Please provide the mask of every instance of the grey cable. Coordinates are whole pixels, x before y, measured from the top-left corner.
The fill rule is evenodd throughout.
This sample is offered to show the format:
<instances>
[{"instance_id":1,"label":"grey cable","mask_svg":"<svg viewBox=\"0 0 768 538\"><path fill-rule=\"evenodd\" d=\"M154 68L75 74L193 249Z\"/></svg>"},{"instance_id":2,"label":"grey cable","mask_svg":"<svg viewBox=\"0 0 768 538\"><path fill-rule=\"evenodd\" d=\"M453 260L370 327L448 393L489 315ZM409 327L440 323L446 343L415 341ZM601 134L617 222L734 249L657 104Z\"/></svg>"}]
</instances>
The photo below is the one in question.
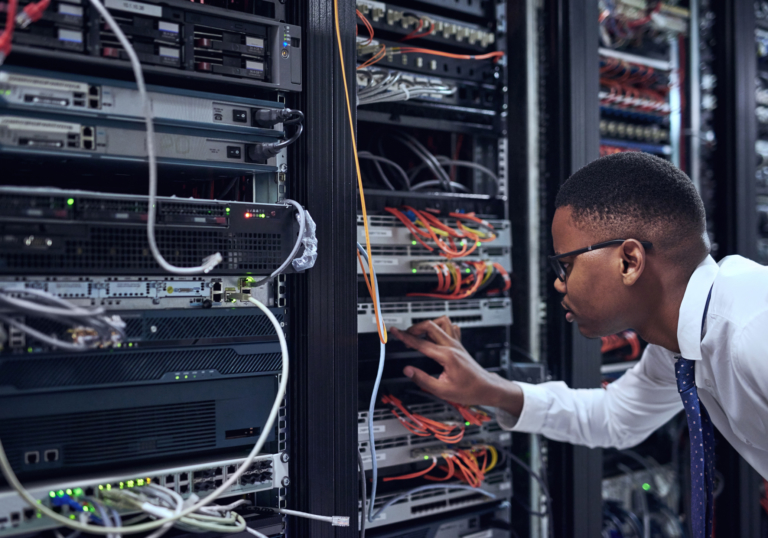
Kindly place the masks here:
<instances>
[{"instance_id":1,"label":"grey cable","mask_svg":"<svg viewBox=\"0 0 768 538\"><path fill-rule=\"evenodd\" d=\"M454 192L450 184L450 179L432 153L427 150L419 141L407 134L401 134L392 138L399 142L421 159L432 171L436 178L444 182L446 190Z\"/></svg>"},{"instance_id":2,"label":"grey cable","mask_svg":"<svg viewBox=\"0 0 768 538\"><path fill-rule=\"evenodd\" d=\"M388 508L399 501L410 495L424 491L440 489L453 490L468 490L485 495L492 499L497 499L496 495L485 490L467 485L457 484L453 484L433 485L432 484L422 486L409 490L394 497L388 501L377 511L373 515L370 519L372 521Z\"/></svg>"},{"instance_id":3,"label":"grey cable","mask_svg":"<svg viewBox=\"0 0 768 538\"><path fill-rule=\"evenodd\" d=\"M362 501L360 514L362 516L360 520L360 538L365 538L367 513L366 507L367 503L367 496L365 474L364 464L360 450L358 448L357 455L359 469L361 493L361 501Z\"/></svg>"},{"instance_id":4,"label":"grey cable","mask_svg":"<svg viewBox=\"0 0 768 538\"><path fill-rule=\"evenodd\" d=\"M88 346L69 343L46 335L16 320L4 315L0 315L0 321L15 327L26 334L51 346L69 351L84 351L89 349Z\"/></svg>"},{"instance_id":5,"label":"grey cable","mask_svg":"<svg viewBox=\"0 0 768 538\"><path fill-rule=\"evenodd\" d=\"M240 180L242 178L238 177L235 177L228 185L223 192L219 195L218 199L221 200L225 199L225 198Z\"/></svg>"},{"instance_id":6,"label":"grey cable","mask_svg":"<svg viewBox=\"0 0 768 538\"><path fill-rule=\"evenodd\" d=\"M552 513L553 515L551 496L547 485L543 478L537 473L525 462L511 451L510 449L502 447L500 450L504 452L507 456L519 465L531 476L536 480L545 496L546 506L546 513L549 517L548 527L550 536L554 536L554 528L552 524Z\"/></svg>"},{"instance_id":7,"label":"grey cable","mask_svg":"<svg viewBox=\"0 0 768 538\"><path fill-rule=\"evenodd\" d=\"M444 187L444 182L440 180L429 180L427 181L421 182L414 185L411 190L414 191L421 190L425 188L439 186ZM450 182L451 187L455 190L450 192L454 192L457 190L464 192L469 192L468 188L461 184L456 182Z\"/></svg>"},{"instance_id":8,"label":"grey cable","mask_svg":"<svg viewBox=\"0 0 768 538\"><path fill-rule=\"evenodd\" d=\"M358 151L358 157L360 158L373 161L382 177L390 188L392 190L396 190L387 179L378 163L383 163L388 165L397 171L406 187L407 190L411 190L411 186L410 179L404 169L395 162L385 157L378 156L366 151Z\"/></svg>"},{"instance_id":9,"label":"grey cable","mask_svg":"<svg viewBox=\"0 0 768 538\"><path fill-rule=\"evenodd\" d=\"M276 270L268 276L251 285L253 289L264 284L270 281L285 271L288 266L296 257L303 240L306 226L306 216L304 208L296 201L289 199L284 199L283 202L291 205L296 208L299 219L299 224L300 228L296 242L290 254Z\"/></svg>"},{"instance_id":10,"label":"grey cable","mask_svg":"<svg viewBox=\"0 0 768 538\"><path fill-rule=\"evenodd\" d=\"M474 169L486 175L494 182L495 188L494 196L498 195L499 189L499 181L498 177L493 171L482 165L469 161L451 159L445 156L435 156L441 166L450 167L462 167ZM408 173L411 180L412 180L423 170L427 167L423 162L422 164L411 169Z\"/></svg>"}]
</instances>

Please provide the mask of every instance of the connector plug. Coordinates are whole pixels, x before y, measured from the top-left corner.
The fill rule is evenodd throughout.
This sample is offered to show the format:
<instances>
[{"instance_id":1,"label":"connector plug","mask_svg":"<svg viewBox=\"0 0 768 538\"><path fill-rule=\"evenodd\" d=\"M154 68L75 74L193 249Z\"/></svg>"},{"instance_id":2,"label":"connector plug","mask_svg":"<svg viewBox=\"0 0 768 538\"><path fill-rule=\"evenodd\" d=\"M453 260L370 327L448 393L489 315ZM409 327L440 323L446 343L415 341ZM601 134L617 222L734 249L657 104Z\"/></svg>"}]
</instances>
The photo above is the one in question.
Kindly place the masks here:
<instances>
[{"instance_id":1,"label":"connector plug","mask_svg":"<svg viewBox=\"0 0 768 538\"><path fill-rule=\"evenodd\" d=\"M250 144L246 145L246 150L248 158L251 162L258 162L265 161L279 153L280 149L277 145L279 143L258 143L254 144Z\"/></svg>"},{"instance_id":2,"label":"connector plug","mask_svg":"<svg viewBox=\"0 0 768 538\"><path fill-rule=\"evenodd\" d=\"M16 16L16 24L21 28L25 28L31 24L41 19L44 13L49 6L50 0L40 0L40 1L26 5L22 12Z\"/></svg>"},{"instance_id":3,"label":"connector plug","mask_svg":"<svg viewBox=\"0 0 768 538\"><path fill-rule=\"evenodd\" d=\"M292 123L303 120L303 113L300 111L286 108L284 109L258 109L253 112L253 121L256 125L267 128L271 128L278 123L284 122L290 120L290 123Z\"/></svg>"},{"instance_id":4,"label":"connector plug","mask_svg":"<svg viewBox=\"0 0 768 538\"><path fill-rule=\"evenodd\" d=\"M334 526L338 526L349 527L350 522L350 518L349 517L337 516L332 516L332 525Z\"/></svg>"},{"instance_id":5,"label":"connector plug","mask_svg":"<svg viewBox=\"0 0 768 538\"><path fill-rule=\"evenodd\" d=\"M16 16L15 22L18 27L23 29L29 26L33 22L34 22L27 12L25 7L25 10L20 13ZM34 6L34 4L30 4L26 7Z\"/></svg>"}]
</instances>

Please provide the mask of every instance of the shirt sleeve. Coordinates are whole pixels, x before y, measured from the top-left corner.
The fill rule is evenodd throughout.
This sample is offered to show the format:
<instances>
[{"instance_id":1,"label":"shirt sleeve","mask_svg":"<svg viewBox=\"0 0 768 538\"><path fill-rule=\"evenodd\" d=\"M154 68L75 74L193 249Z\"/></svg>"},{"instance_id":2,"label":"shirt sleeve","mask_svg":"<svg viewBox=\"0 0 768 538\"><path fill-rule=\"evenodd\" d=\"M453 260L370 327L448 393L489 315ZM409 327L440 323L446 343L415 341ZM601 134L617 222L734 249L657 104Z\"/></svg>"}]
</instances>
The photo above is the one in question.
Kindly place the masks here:
<instances>
[{"instance_id":1,"label":"shirt sleeve","mask_svg":"<svg viewBox=\"0 0 768 538\"><path fill-rule=\"evenodd\" d=\"M649 345L638 363L605 389L572 389L562 382L549 382L536 385L520 383L524 396L524 404L520 417L514 417L501 410L497 411L497 419L502 427L514 431L542 434L549 439L594 447L612 447L623 449L637 445L681 410L683 406L677 389L674 371L674 360L670 353L657 346Z\"/></svg>"}]
</instances>

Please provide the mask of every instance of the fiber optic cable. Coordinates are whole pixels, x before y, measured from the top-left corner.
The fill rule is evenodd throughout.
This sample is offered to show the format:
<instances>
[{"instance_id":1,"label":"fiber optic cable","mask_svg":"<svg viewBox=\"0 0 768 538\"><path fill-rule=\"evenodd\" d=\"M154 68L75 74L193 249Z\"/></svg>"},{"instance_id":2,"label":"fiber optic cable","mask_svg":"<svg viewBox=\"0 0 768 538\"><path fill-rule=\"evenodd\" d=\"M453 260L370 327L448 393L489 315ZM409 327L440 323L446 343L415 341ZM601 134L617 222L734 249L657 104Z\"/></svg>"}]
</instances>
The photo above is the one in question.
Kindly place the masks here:
<instances>
[{"instance_id":1,"label":"fiber optic cable","mask_svg":"<svg viewBox=\"0 0 768 538\"><path fill-rule=\"evenodd\" d=\"M335 31L338 49L343 84L345 92L345 102L348 115L350 134L359 189L368 256L368 260L374 294L372 294L372 298L374 305L374 310L377 316L377 327L381 344L387 344L387 334L385 325L383 321L380 317L379 304L377 297L378 288L376 284L373 258L371 252L369 227L362 178L358 156L357 144L351 107L349 91L345 69L343 49L340 30L338 0L334 0L334 11Z\"/></svg>"}]
</instances>

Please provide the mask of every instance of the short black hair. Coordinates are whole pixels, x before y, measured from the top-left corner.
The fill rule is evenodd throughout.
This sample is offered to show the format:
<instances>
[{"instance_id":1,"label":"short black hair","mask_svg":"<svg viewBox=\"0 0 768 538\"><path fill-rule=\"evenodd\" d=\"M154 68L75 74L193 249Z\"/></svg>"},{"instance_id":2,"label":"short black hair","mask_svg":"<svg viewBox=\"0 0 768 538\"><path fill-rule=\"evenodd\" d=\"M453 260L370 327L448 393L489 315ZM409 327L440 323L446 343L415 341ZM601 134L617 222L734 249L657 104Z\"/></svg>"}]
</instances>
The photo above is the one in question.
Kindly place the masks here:
<instances>
[{"instance_id":1,"label":"short black hair","mask_svg":"<svg viewBox=\"0 0 768 538\"><path fill-rule=\"evenodd\" d=\"M671 249L687 256L699 251L709 253L708 241L704 238L706 230L706 215L703 202L692 181L685 173L668 161L646 153L636 152L623 152L600 158L588 164L576 172L562 185L555 202L556 208L570 206L575 224L595 229L602 240L618 238L631 238L651 241L663 249ZM685 247L682 243L688 243L687 253L681 253L675 246Z\"/></svg>"}]
</instances>

